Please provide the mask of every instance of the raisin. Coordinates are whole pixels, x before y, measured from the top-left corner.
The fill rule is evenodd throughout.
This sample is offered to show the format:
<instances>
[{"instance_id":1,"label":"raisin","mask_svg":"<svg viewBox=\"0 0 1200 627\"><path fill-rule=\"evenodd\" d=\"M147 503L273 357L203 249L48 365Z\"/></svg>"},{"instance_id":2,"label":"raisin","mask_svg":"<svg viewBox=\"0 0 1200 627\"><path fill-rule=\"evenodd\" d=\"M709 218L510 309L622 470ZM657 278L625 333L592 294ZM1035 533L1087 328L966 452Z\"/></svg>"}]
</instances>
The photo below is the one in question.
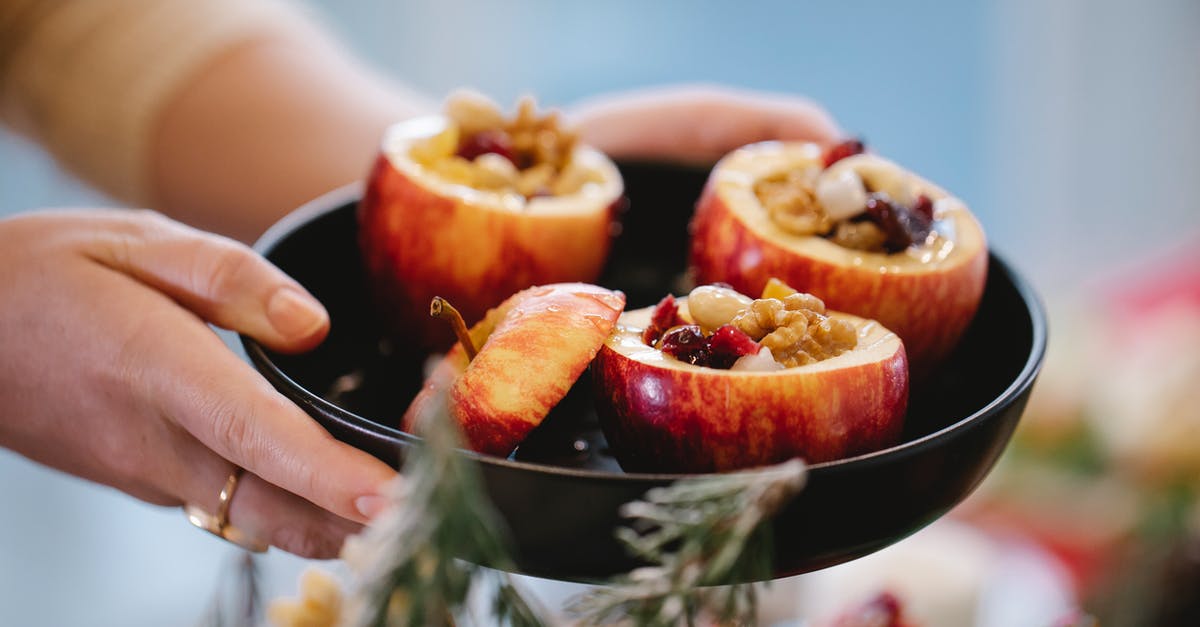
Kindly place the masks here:
<instances>
[{"instance_id":1,"label":"raisin","mask_svg":"<svg viewBox=\"0 0 1200 627\"><path fill-rule=\"evenodd\" d=\"M511 137L505 131L497 129L483 130L468 137L461 141L456 154L468 160L473 160L480 155L490 153L497 154L507 159L516 166L518 162Z\"/></svg>"},{"instance_id":2,"label":"raisin","mask_svg":"<svg viewBox=\"0 0 1200 627\"><path fill-rule=\"evenodd\" d=\"M846 140L827 149L823 156L824 166L827 168L838 161L850 156L865 152L865 144L863 140L859 138L854 139Z\"/></svg>"},{"instance_id":3,"label":"raisin","mask_svg":"<svg viewBox=\"0 0 1200 627\"><path fill-rule=\"evenodd\" d=\"M698 325L681 325L668 330L659 341L658 348L667 354L681 361L695 365L707 366L711 360L707 341Z\"/></svg>"},{"instance_id":4,"label":"raisin","mask_svg":"<svg viewBox=\"0 0 1200 627\"><path fill-rule=\"evenodd\" d=\"M718 328L708 339L708 345L710 356L709 366L714 368L729 369L741 357L757 353L761 347L748 334L734 326L727 324Z\"/></svg>"},{"instance_id":5,"label":"raisin","mask_svg":"<svg viewBox=\"0 0 1200 627\"><path fill-rule=\"evenodd\" d=\"M890 253L897 252L926 239L932 229L932 221L922 214L907 207L893 203L885 194L873 193L867 198L866 213L883 229L887 236L884 248Z\"/></svg>"}]
</instances>

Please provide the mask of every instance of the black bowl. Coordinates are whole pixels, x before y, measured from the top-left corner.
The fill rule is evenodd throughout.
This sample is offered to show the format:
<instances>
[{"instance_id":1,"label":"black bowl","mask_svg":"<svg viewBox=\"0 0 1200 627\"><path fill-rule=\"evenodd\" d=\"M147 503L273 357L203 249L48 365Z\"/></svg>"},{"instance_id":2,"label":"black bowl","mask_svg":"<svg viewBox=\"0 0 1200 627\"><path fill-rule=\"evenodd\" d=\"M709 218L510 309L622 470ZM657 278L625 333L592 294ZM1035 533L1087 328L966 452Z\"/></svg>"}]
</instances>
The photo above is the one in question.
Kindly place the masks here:
<instances>
[{"instance_id":1,"label":"black bowl","mask_svg":"<svg viewBox=\"0 0 1200 627\"><path fill-rule=\"evenodd\" d=\"M1042 361L1046 338L1043 310L1029 286L993 254L981 308L966 335L946 364L912 394L902 444L871 454L812 466L805 489L774 518L776 576L785 576L819 569L860 557L906 537L949 511L978 485L999 457L1020 417ZM333 331L320 347L304 355L280 355L243 336L247 354L264 376L338 438L395 465L418 439L396 429L400 417L420 384L422 360L388 341L372 304L357 249L355 210L361 187L337 191L300 209L274 227L257 243L257 249L310 290L330 311ZM510 527L518 570L531 575L581 581L600 579L636 566L614 539L619 506L679 476L623 473L608 451L591 403L590 378L585 377L509 459L463 453L478 460L489 495ZM630 207L601 285L626 291L630 308L652 304L676 286L685 266L688 218L707 174L706 170L657 164L623 164Z\"/></svg>"}]
</instances>

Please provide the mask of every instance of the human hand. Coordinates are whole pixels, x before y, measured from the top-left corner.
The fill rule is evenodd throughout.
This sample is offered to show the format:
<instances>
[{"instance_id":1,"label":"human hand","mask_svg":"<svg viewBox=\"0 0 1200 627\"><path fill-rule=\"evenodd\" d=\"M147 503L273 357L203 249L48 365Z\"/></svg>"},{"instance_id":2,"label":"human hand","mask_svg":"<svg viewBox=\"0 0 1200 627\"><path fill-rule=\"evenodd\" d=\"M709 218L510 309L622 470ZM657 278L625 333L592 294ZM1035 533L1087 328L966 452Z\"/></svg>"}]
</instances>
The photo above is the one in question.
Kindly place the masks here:
<instances>
[{"instance_id":1,"label":"human hand","mask_svg":"<svg viewBox=\"0 0 1200 627\"><path fill-rule=\"evenodd\" d=\"M823 108L804 98L710 86L679 86L609 94L583 102L570 110L569 115L585 141L617 159L667 160L710 163L739 146L762 140L805 140L827 145L839 140L842 133L832 118Z\"/></svg>"},{"instance_id":2,"label":"human hand","mask_svg":"<svg viewBox=\"0 0 1200 627\"><path fill-rule=\"evenodd\" d=\"M382 506L382 486L396 475L390 467L365 453L337 441L232 353L205 322L247 334L276 350L294 352L315 347L328 332L328 314L299 285L243 245L189 228L148 211L58 211L31 213L0 222L0 402L0 444L34 460L160 505L194 504L211 514L227 477L238 467L246 469L229 509L229 523L252 538L306 557L334 557L343 541Z\"/></svg>"}]
</instances>

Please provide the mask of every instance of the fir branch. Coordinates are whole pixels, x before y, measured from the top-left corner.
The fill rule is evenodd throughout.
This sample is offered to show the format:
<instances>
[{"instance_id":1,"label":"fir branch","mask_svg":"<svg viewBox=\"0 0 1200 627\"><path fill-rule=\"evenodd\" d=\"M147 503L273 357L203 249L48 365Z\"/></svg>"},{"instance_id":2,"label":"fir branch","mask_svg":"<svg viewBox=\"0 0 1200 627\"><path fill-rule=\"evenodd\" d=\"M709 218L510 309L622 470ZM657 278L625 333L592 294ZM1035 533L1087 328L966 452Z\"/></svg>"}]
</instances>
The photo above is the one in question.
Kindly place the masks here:
<instances>
[{"instance_id":1,"label":"fir branch","mask_svg":"<svg viewBox=\"0 0 1200 627\"><path fill-rule=\"evenodd\" d=\"M762 524L803 487L807 467L797 459L764 469L681 480L672 485L647 491L644 499L626 504L620 513L634 522L616 532L618 538L634 556L647 561L649 565L572 600L567 609L585 625L632 624L648 627L692 625L704 611L726 624L753 624L758 602L753 584L713 587L730 580L751 581L764 579L770 576L771 541L768 528Z\"/></svg>"},{"instance_id":2,"label":"fir branch","mask_svg":"<svg viewBox=\"0 0 1200 627\"><path fill-rule=\"evenodd\" d=\"M360 535L348 539L342 555L357 572L358 590L352 591L345 623L352 627L393 627L403 625L453 625L471 590L488 576L480 564L502 569L512 568L504 537L498 531L504 527L481 488L481 479L474 463L458 453L461 440L458 429L442 406L428 414L418 427L424 443L409 450L399 481L392 487L393 506ZM515 627L540 627L542 623L503 575L498 577L495 620L507 621Z\"/></svg>"}]
</instances>

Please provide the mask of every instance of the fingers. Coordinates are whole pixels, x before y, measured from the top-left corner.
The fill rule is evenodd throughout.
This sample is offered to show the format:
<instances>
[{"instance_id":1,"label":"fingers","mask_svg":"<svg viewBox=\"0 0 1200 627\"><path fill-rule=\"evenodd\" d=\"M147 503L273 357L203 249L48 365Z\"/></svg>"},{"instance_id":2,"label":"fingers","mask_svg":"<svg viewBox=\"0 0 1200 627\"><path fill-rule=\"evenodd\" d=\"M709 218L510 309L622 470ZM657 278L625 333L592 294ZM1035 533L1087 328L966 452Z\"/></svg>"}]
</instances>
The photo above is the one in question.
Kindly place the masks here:
<instances>
[{"instance_id":1,"label":"fingers","mask_svg":"<svg viewBox=\"0 0 1200 627\"><path fill-rule=\"evenodd\" d=\"M154 369L144 369L134 378L146 386L143 394L155 404L155 411L176 423L218 455L273 484L342 517L359 522L369 520L381 505L380 493L396 471L370 455L336 440L298 407L278 393L247 364L231 353L214 333L178 308L164 308L159 314L141 319L137 335L128 341L124 360L136 369L141 361L154 364Z\"/></svg>"},{"instance_id":2,"label":"fingers","mask_svg":"<svg viewBox=\"0 0 1200 627\"><path fill-rule=\"evenodd\" d=\"M164 293L205 320L222 327L250 335L273 349L290 352L307 350L319 344L329 331L329 318L324 308L296 282L246 246L223 237L207 234L148 212L135 212L110 218L121 222L123 228L106 231L88 246L88 252L93 259Z\"/></svg>"},{"instance_id":3,"label":"fingers","mask_svg":"<svg viewBox=\"0 0 1200 627\"><path fill-rule=\"evenodd\" d=\"M773 139L811 141L826 144L834 143L843 133L823 108L804 98L702 86L683 86L623 93L586 102L574 109L572 116L586 141L616 158L658 159L712 162L737 147L753 142Z\"/></svg>"},{"instance_id":4,"label":"fingers","mask_svg":"<svg viewBox=\"0 0 1200 627\"><path fill-rule=\"evenodd\" d=\"M276 347L288 342L293 349L323 335L329 322L322 309L293 281L245 247L230 240L206 235L151 213L105 216L121 225L98 233L106 238L88 247L93 257L112 270L116 281L141 282L156 290L129 290L129 298L146 300L125 305L140 316L125 341L118 370L127 372L157 413L180 426L217 455L275 485L344 518L365 523L380 505L379 490L396 475L393 469L368 454L337 441L304 412L273 389L253 368L229 351L221 340L195 316L275 342ZM292 293L317 309L317 331L288 334L281 330L273 301L281 291ZM186 306L193 314L171 304L164 295ZM116 284L109 291L119 293Z\"/></svg>"},{"instance_id":5,"label":"fingers","mask_svg":"<svg viewBox=\"0 0 1200 627\"><path fill-rule=\"evenodd\" d=\"M251 474L243 474L233 498L229 513L230 524L250 537L293 554L308 558L329 559L337 557L346 537L359 532L362 526L334 515L293 494L280 489Z\"/></svg>"},{"instance_id":6,"label":"fingers","mask_svg":"<svg viewBox=\"0 0 1200 627\"><path fill-rule=\"evenodd\" d=\"M336 557L346 537L361 530L361 526L330 513L299 497L266 482L256 475L247 472L242 474L230 498L227 514L229 524L250 539L268 544L303 557L325 559ZM237 467L214 454L194 440L181 443L180 468L184 469L172 479L177 497L173 505L194 504L214 516L220 507L220 494L228 478Z\"/></svg>"}]
</instances>

